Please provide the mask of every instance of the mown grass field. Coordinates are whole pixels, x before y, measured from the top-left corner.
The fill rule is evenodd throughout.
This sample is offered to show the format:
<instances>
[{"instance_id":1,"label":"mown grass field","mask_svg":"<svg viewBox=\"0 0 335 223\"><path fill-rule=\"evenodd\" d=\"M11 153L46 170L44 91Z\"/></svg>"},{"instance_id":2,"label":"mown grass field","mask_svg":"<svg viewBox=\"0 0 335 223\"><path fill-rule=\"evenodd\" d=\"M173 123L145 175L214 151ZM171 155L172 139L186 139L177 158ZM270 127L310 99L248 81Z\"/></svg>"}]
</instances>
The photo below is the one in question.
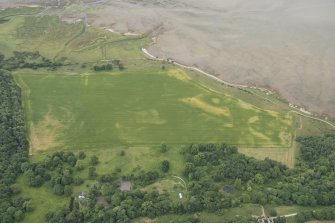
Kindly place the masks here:
<instances>
[{"instance_id":1,"label":"mown grass field","mask_svg":"<svg viewBox=\"0 0 335 223\"><path fill-rule=\"evenodd\" d=\"M185 144L192 143L225 142L234 145L256 147L285 147L291 144L292 117L284 113L263 110L232 97L212 91L192 81L183 70L177 69L162 70L158 68L142 70L98 73L88 72L68 74L44 71L30 71L26 70L15 72L15 78L23 90L30 129L30 138L32 153L53 148L78 149L91 149L108 148L112 146L133 145Z\"/></svg>"}]
</instances>

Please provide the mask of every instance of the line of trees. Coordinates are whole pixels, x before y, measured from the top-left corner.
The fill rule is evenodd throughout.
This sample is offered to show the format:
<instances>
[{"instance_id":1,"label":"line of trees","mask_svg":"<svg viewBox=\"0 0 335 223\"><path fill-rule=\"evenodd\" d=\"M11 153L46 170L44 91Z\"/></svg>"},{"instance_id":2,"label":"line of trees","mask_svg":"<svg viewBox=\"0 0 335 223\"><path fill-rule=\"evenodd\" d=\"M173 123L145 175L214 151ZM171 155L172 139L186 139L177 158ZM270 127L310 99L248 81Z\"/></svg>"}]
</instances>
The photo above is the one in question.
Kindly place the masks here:
<instances>
[{"instance_id":1,"label":"line of trees","mask_svg":"<svg viewBox=\"0 0 335 223\"><path fill-rule=\"evenodd\" d=\"M93 66L93 70L96 71L109 71L113 70L114 67L118 68L120 70L124 70L124 66L121 62L120 60L112 60L111 63L101 64L97 64Z\"/></svg>"},{"instance_id":2,"label":"line of trees","mask_svg":"<svg viewBox=\"0 0 335 223\"><path fill-rule=\"evenodd\" d=\"M335 218L335 209L334 207L332 208L325 208L321 210L317 210L303 211L298 213L295 218L298 223L303 223L312 220L334 220Z\"/></svg>"},{"instance_id":3,"label":"line of trees","mask_svg":"<svg viewBox=\"0 0 335 223\"><path fill-rule=\"evenodd\" d=\"M52 61L41 55L38 51L32 52L23 52L13 51L13 56L7 59L6 60L4 55L0 53L0 69L3 69L11 71L16 69L27 68L31 69L46 68L56 69L56 68L65 65L60 61Z\"/></svg>"}]
</instances>

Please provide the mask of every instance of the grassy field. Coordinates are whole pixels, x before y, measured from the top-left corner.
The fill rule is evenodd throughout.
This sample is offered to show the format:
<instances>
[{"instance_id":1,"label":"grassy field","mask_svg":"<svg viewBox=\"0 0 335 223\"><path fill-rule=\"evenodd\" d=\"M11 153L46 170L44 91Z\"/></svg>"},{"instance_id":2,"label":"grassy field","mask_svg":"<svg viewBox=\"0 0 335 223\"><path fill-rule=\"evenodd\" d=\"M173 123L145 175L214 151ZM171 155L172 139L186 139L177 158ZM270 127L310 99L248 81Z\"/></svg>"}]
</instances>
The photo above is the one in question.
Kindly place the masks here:
<instances>
[{"instance_id":1,"label":"grassy field","mask_svg":"<svg viewBox=\"0 0 335 223\"><path fill-rule=\"evenodd\" d=\"M32 153L53 148L80 149L95 149L126 145L157 145L162 143L175 144L222 142L241 146L256 147L282 147L289 146L291 142L292 122L292 117L284 113L263 110L232 97L208 89L192 81L183 70L177 69L162 70L154 67L152 69L138 70L129 70L122 72L96 73L91 72L67 74L54 72L21 70L15 73L16 80L23 90L26 111L30 129L30 138Z\"/></svg>"}]
</instances>

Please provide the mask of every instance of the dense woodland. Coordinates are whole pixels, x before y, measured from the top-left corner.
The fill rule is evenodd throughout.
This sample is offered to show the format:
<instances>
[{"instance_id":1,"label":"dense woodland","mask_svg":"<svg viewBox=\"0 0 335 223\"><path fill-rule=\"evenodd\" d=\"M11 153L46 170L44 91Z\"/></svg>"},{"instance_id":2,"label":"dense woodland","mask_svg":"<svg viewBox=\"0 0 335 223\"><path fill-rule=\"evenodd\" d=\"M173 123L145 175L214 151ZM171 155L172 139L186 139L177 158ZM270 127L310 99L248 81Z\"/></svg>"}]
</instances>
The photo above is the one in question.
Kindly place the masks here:
<instances>
[{"instance_id":1,"label":"dense woodland","mask_svg":"<svg viewBox=\"0 0 335 223\"><path fill-rule=\"evenodd\" d=\"M21 103L21 93L19 88L14 81L13 78L9 72L0 69L0 171L0 218L2 223L8 222L12 222L15 220L21 220L24 216L24 212L31 211L32 209L31 203L28 199L17 198L13 199L12 197L21 191L14 184L17 176L22 173L21 165L28 162L28 144L25 125L24 122L24 115Z\"/></svg>"},{"instance_id":2,"label":"dense woodland","mask_svg":"<svg viewBox=\"0 0 335 223\"><path fill-rule=\"evenodd\" d=\"M335 134L331 134L321 137L301 137L297 139L301 146L299 159L294 169L289 169L281 163L267 159L261 161L238 153L237 148L224 144L192 144L183 148L181 152L185 162L183 176L187 183L187 192L184 199L180 200L173 199L171 194L154 190L140 190L144 187L169 176L170 164L168 160L164 160L158 169L124 176L118 170L104 175L98 173L95 167L99 162L99 158L95 156L89 157L83 152L76 154L69 152L57 152L50 154L42 161L35 163L29 162L28 155L28 144L21 99L21 93L11 74L5 70L0 70L0 193L0 217L1 223L7 223L23 220L25 212L34 211L30 199L20 198L20 188L14 184L18 175L23 174L27 185L34 187L48 186L56 196L67 196L69 200L68 206L48 213L45 217L46 222L72 222L127 222L140 217L154 218L166 214L190 214L204 210L219 214L224 210L244 204L252 203L266 205L278 205L325 206L322 210L300 212L295 219L300 222L312 219L335 219L335 208L328 207L335 204ZM20 68L52 66L59 66L43 58L38 53L14 52L14 57L5 60L4 56L0 55L0 67L10 70ZM86 199L79 199L73 192L73 187L85 183L85 179L79 178L77 172L87 171L87 179L93 179L98 182L87 190ZM132 181L133 189L127 192L122 192L119 188L119 179ZM82 159L89 159L89 167L85 168L76 161ZM254 222L254 219L242 218L233 220L230 222ZM167 146L162 144L161 153L167 152ZM189 222L201 222L195 217L189 219ZM31 60L40 60L41 64L33 62ZM285 222L285 219L278 219L277 222Z\"/></svg>"}]
</instances>

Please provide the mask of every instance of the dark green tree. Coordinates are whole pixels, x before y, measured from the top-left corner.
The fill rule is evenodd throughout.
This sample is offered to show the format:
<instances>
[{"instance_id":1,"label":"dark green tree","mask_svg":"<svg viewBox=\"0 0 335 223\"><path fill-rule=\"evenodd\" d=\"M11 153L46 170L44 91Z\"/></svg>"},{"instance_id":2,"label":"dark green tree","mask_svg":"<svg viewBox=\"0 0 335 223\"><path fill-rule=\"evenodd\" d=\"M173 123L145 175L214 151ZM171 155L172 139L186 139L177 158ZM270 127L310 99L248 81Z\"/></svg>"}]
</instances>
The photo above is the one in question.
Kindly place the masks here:
<instances>
[{"instance_id":1,"label":"dark green tree","mask_svg":"<svg viewBox=\"0 0 335 223\"><path fill-rule=\"evenodd\" d=\"M162 160L161 166L161 170L164 172L168 172L170 168L170 164L168 160L164 160L163 162Z\"/></svg>"},{"instance_id":2,"label":"dark green tree","mask_svg":"<svg viewBox=\"0 0 335 223\"><path fill-rule=\"evenodd\" d=\"M92 157L91 155L90 164L93 165L97 165L99 162L99 160L97 156L93 155Z\"/></svg>"},{"instance_id":3,"label":"dark green tree","mask_svg":"<svg viewBox=\"0 0 335 223\"><path fill-rule=\"evenodd\" d=\"M86 156L85 152L81 151L81 153L80 151L78 157L81 161L82 160L86 158Z\"/></svg>"}]
</instances>

